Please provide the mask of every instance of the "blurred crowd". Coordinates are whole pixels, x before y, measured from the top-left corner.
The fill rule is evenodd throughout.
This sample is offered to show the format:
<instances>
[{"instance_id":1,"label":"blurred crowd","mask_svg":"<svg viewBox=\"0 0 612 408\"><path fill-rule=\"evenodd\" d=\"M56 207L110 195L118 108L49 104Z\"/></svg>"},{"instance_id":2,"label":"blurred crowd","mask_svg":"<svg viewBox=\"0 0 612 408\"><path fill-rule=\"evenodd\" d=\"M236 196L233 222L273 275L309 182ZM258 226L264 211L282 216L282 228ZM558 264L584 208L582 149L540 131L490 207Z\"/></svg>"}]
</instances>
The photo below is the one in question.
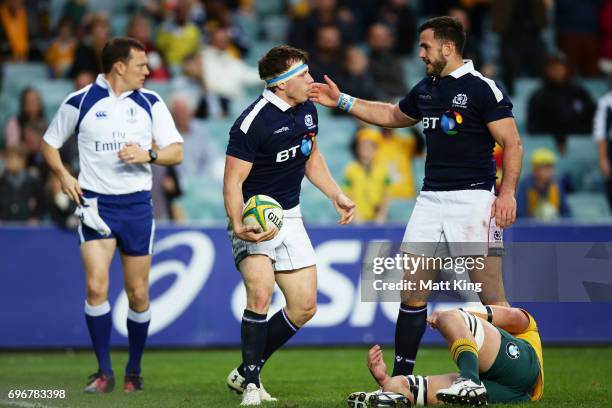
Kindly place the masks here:
<instances>
[{"instance_id":1,"label":"blurred crowd","mask_svg":"<svg viewBox=\"0 0 612 408\"><path fill-rule=\"evenodd\" d=\"M209 139L208 122L231 118L232 107L262 87L252 53L258 43L275 44L283 42L308 50L310 71L317 82L327 73L344 92L358 97L395 102L406 94L422 71L418 63L417 27L427 16L450 15L460 19L469 34L464 54L486 76L494 78L511 95L517 94L516 78L532 77L540 81L529 97L525 132L553 136L557 149L534 152L519 192L519 216L547 219L571 215L564 196L573 191L573 184L554 174L557 157L567 155L567 135L591 134L598 101L583 84L584 79L612 77L612 0L506 0L265 0L149 0L113 1L108 10L85 0L66 0L57 14L51 0L0 0L0 63L45 62L49 78L72 80L76 90L92 82L100 72L99 56L106 41L115 35L127 35L140 40L146 46L152 82L169 84L173 93L166 101L185 140L185 163L169 169L154 166L156 216L161 219L180 220L186 218L176 199L192 185L207 177L220 179L224 155ZM20 90L17 113L0 125L0 221L23 221L34 223L50 219L67 228L74 228L73 206L61 192L61 188L45 166L40 155L41 138L54 112L45 112L43 97L33 86ZM391 201L414 199L420 184L413 176L413 159L424 153L425 140L418 130L400 132L357 124L350 148L355 160L347 164L341 184L357 204L358 221L385 223ZM63 160L78 173L78 150L74 138L61 150ZM610 153L598 155L605 185L610 185ZM127 24L115 24L119 7ZM598 143L609 135L595 135ZM612 206L611 188L607 195Z\"/></svg>"}]
</instances>

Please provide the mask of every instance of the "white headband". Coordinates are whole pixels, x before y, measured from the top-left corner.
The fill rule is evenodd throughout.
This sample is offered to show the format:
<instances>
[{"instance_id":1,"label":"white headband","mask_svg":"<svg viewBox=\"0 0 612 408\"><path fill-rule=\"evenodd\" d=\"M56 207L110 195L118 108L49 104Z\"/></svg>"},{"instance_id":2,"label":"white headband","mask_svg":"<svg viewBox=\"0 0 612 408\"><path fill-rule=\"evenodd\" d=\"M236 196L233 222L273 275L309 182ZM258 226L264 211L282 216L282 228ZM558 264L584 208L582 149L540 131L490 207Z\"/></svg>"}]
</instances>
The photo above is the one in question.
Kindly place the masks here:
<instances>
[{"instance_id":1,"label":"white headband","mask_svg":"<svg viewBox=\"0 0 612 408\"><path fill-rule=\"evenodd\" d=\"M299 62L290 67L287 71L276 76L271 78L265 79L266 87L270 88L278 85L285 82L309 69L308 68L308 65L302 62Z\"/></svg>"}]
</instances>

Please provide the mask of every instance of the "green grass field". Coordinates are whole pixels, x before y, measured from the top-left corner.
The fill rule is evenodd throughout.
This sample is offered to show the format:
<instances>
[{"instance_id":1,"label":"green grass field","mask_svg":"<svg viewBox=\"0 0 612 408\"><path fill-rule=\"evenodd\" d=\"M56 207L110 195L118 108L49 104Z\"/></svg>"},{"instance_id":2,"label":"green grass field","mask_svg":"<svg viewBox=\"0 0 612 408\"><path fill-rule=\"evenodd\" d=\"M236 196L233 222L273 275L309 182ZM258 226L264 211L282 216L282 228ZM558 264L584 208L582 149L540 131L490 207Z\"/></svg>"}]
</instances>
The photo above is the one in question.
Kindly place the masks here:
<instances>
[{"instance_id":1,"label":"green grass field","mask_svg":"<svg viewBox=\"0 0 612 408\"><path fill-rule=\"evenodd\" d=\"M121 388L123 377L118 375L118 386L111 395L84 395L82 391L87 375L94 371L94 354L84 352L22 353L0 353L0 406L41 407L238 407L240 397L228 391L225 384L225 376L238 363L239 350L209 350L203 351L150 351L145 354L143 369L145 377L145 392L125 395ZM280 399L278 403L263 405L271 407L346 407L345 398L350 392L376 389L365 365L366 348L343 348L291 349L279 351L265 367L262 378L269 392ZM560 407L612 407L612 348L545 348L545 397L537 404L537 408ZM432 374L455 371L446 349L423 348L420 352L416 369L417 373ZM9 389L65 389L67 399L39 400L30 399L8 400ZM127 356L123 351L113 352L113 361L116 373L120 375ZM386 357L390 367L391 352Z\"/></svg>"}]
</instances>

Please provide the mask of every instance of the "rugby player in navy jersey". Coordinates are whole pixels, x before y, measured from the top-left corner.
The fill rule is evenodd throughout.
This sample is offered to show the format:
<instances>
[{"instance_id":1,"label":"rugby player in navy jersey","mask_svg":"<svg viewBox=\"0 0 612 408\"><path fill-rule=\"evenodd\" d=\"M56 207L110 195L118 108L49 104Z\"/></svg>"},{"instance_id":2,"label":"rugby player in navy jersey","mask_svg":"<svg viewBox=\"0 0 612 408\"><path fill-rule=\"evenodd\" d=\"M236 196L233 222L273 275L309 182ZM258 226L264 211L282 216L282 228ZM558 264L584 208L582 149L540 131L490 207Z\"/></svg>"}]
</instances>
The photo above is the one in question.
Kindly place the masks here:
<instances>
[{"instance_id":1,"label":"rugby player in navy jersey","mask_svg":"<svg viewBox=\"0 0 612 408\"><path fill-rule=\"evenodd\" d=\"M522 146L512 113L512 103L493 81L482 76L474 67L471 61L461 59L465 40L465 31L458 21L450 17L437 17L425 22L419 29L419 55L425 64L427 76L411 89L408 95L397 104L367 101L342 93L330 78L325 77L325 84L315 84L310 96L313 101L328 107L341 109L366 122L387 128L408 127L421 122L426 136L427 152L424 183L406 229L401 250L413 256L440 257L480 256L487 255L488 246L501 244L501 228L511 226L516 217L515 189L519 178L522 158ZM419 344L426 327L428 291L402 291L400 308L396 325L394 375L408 375L412 373ZM507 304L503 290L500 259L488 257L483 269L469 271L472 282L482 282L481 300L485 303ZM493 150L496 140L503 148L503 179L497 197L493 192L496 176ZM421 270L406 272L405 279L411 280L434 279L439 271Z\"/></svg>"},{"instance_id":2,"label":"rugby player in navy jersey","mask_svg":"<svg viewBox=\"0 0 612 408\"><path fill-rule=\"evenodd\" d=\"M229 222L229 230L235 263L242 276L247 291L247 300L241 324L242 364L228 375L227 383L230 388L243 394L242 405L260 405L261 401L275 401L264 389L259 378L262 367L274 352L291 338L315 313L317 296L315 253L303 224L300 211L300 190L304 175L331 200L340 217L339 224L347 224L353 219L354 203L342 191L331 176L324 159L317 146L318 118L315 105L307 99L313 83L306 64L307 54L301 50L286 46L278 46L271 49L259 62L259 75L266 83L266 89L238 118L231 129L227 150L224 181L224 200ZM242 225L242 210L245 200L256 194L264 194L277 200L283 208L284 222L280 232L275 228L262 232L256 232L254 227ZM284 295L287 305L268 320L267 315L276 281Z\"/></svg>"}]
</instances>

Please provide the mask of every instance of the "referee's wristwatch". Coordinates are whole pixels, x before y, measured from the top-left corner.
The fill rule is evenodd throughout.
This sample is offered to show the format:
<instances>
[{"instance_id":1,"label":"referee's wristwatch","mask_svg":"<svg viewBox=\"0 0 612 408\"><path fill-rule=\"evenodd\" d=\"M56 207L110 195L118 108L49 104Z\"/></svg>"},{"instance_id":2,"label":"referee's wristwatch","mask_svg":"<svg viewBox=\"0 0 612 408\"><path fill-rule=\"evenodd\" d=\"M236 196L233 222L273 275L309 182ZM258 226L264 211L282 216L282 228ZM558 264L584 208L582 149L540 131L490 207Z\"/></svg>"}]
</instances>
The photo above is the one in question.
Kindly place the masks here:
<instances>
[{"instance_id":1,"label":"referee's wristwatch","mask_svg":"<svg viewBox=\"0 0 612 408\"><path fill-rule=\"evenodd\" d=\"M148 163L152 163L156 161L158 159L158 155L156 151L152 149L150 149L149 148L148 153L150 157Z\"/></svg>"}]
</instances>

